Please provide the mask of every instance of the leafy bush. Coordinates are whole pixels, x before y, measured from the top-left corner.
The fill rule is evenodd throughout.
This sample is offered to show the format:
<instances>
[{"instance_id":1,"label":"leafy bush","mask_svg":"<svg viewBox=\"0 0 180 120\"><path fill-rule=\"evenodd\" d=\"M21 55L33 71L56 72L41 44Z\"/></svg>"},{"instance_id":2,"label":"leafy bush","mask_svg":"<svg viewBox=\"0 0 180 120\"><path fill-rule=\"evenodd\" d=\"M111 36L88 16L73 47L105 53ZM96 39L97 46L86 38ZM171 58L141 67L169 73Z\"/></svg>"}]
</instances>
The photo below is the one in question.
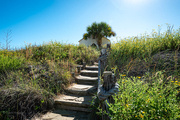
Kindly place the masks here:
<instances>
[{"instance_id":1,"label":"leafy bush","mask_svg":"<svg viewBox=\"0 0 180 120\"><path fill-rule=\"evenodd\" d=\"M167 80L164 76L162 72L159 71L151 77L147 76L143 78L139 77L133 77L129 78L124 76L125 75L119 75L121 76L118 82L120 86L120 90L119 94L114 96L115 103L114 104L110 104L110 108L109 109L111 114L109 114L113 120L120 120L129 119L133 120L146 119L176 119L180 118L180 102L179 100L180 96L177 96L180 91L180 79L176 78L176 80L171 79Z\"/></svg>"}]
</instances>

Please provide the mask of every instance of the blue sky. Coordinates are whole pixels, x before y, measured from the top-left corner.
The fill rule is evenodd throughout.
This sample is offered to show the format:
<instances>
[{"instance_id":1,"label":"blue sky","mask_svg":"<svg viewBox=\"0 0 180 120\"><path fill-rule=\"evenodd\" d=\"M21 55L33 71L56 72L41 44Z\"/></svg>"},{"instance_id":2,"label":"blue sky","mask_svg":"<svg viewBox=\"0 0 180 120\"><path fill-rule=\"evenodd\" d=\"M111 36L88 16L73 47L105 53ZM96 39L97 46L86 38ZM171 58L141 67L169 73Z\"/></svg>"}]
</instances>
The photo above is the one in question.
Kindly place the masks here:
<instances>
[{"instance_id":1,"label":"blue sky","mask_svg":"<svg viewBox=\"0 0 180 120\"><path fill-rule=\"evenodd\" d=\"M17 48L23 47L30 43L38 45L52 41L57 41L68 44L78 44L78 42L86 31L87 26L91 25L94 22L100 22L102 21L108 23L116 33L118 36L110 38L113 41L119 40L119 37L123 38L130 36L136 36L145 33L151 34L152 29L158 29L158 25L162 25L162 32L167 27L166 24L174 25L174 29L178 29L180 26L180 0L0 0L0 38L1 48L5 43L5 39L7 31L11 30L12 31L10 36L12 40L10 44L12 49Z\"/></svg>"}]
</instances>

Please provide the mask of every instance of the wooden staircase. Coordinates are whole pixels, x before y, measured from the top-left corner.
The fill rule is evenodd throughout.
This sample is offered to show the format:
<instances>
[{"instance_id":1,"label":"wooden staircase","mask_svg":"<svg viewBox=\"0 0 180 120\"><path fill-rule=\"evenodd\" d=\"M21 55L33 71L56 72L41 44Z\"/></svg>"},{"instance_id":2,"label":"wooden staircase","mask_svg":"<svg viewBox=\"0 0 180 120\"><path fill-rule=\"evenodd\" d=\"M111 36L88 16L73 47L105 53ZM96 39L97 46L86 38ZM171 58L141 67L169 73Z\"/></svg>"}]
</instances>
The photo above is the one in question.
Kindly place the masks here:
<instances>
[{"instance_id":1,"label":"wooden staircase","mask_svg":"<svg viewBox=\"0 0 180 120\"><path fill-rule=\"evenodd\" d=\"M56 109L61 109L72 110L86 112L91 112L90 107L93 95L97 92L97 88L98 72L98 66L86 66L85 69L80 72L80 75L75 77L75 81L77 82L68 88L66 90L65 88L66 94L58 96L57 97L55 100L55 105Z\"/></svg>"},{"instance_id":2,"label":"wooden staircase","mask_svg":"<svg viewBox=\"0 0 180 120\"><path fill-rule=\"evenodd\" d=\"M60 95L56 97L54 107L55 105L55 109L53 112L49 112L42 116L37 118L33 118L32 120L88 120L90 115L91 109L90 109L92 98L97 91L98 77L98 69L97 62L95 65L91 66L86 66L84 70L82 70L78 76L75 76L75 83L73 84L69 87L65 89L65 93L67 94Z\"/></svg>"}]
</instances>

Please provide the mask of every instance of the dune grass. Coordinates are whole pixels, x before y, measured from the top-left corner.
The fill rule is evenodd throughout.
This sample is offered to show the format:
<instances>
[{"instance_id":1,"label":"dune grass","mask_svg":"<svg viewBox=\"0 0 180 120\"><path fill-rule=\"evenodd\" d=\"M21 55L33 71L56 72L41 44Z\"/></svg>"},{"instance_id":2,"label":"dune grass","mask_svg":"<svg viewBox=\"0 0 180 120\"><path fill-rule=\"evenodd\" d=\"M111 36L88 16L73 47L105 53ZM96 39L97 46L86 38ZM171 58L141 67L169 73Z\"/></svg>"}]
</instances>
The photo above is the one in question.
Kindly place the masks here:
<instances>
[{"instance_id":1,"label":"dune grass","mask_svg":"<svg viewBox=\"0 0 180 120\"><path fill-rule=\"evenodd\" d=\"M162 70L169 68L166 66L161 65L165 63L171 65L169 69L170 70L174 69L179 70L179 64L180 60L178 59L180 55L179 56L180 46L180 32L179 30L175 31L167 30L168 31L163 33L159 35L158 36L158 32L153 31L152 35L145 35L138 38L139 37L130 37L122 40L116 43L112 44L112 48L111 52L109 56L109 68L113 68L116 67L121 73L123 72L128 75L128 72L132 71L135 65L137 69L138 68L137 64L141 67L138 69L142 69L142 67L145 67L146 72L150 70L164 69ZM137 75L141 75L141 73L140 72L144 72L145 71L141 71L135 74ZM158 54L159 56L156 55Z\"/></svg>"},{"instance_id":2,"label":"dune grass","mask_svg":"<svg viewBox=\"0 0 180 120\"><path fill-rule=\"evenodd\" d=\"M112 119L156 119L179 119L180 117L180 74L180 30L175 31L167 30L167 32L159 35L158 32L153 31L152 35L147 35L139 37L130 37L112 44L111 51L108 58L108 65L107 70L113 69L118 78L118 82L120 85L120 93L114 96L115 102L114 104L110 104L110 115ZM54 94L55 95L63 92L64 88L68 86L72 81L71 73L76 71L75 65L85 62L89 64L97 59L99 55L99 51L89 47L61 44L57 42L49 42L51 43L38 46L27 45L25 49L11 51L5 50L0 50L0 119L19 119L30 118L39 112L44 112L52 107Z\"/></svg>"},{"instance_id":3,"label":"dune grass","mask_svg":"<svg viewBox=\"0 0 180 120\"><path fill-rule=\"evenodd\" d=\"M63 44L56 42L49 42L51 43L41 45L39 46L35 46L27 45L25 49L16 50L12 51L8 50L0 50L0 120L13 119L15 120L20 119L32 118L35 114L46 111L53 108L53 98L55 95L63 93L64 89L65 88L72 83L73 78L71 75L72 72L76 72L76 64L81 64L85 62L89 64L97 59L99 55L99 52L91 47L71 45Z\"/></svg>"},{"instance_id":4,"label":"dune grass","mask_svg":"<svg viewBox=\"0 0 180 120\"><path fill-rule=\"evenodd\" d=\"M126 120L153 119L180 119L180 56L180 31L178 30L173 32L169 30L161 35L154 31L151 35L142 36L138 38L136 37L132 37L124 39L116 43L112 44L112 49L109 55L108 62L108 69L113 69L115 73L118 78L118 82L120 86L120 92L114 96L115 103L110 105L110 114L111 118L115 120L121 120L128 119Z\"/></svg>"},{"instance_id":5,"label":"dune grass","mask_svg":"<svg viewBox=\"0 0 180 120\"><path fill-rule=\"evenodd\" d=\"M14 70L19 68L23 66L21 66L24 62L24 58L15 56L12 55L12 52L2 51L4 52L0 51L0 71L10 70Z\"/></svg>"}]
</instances>

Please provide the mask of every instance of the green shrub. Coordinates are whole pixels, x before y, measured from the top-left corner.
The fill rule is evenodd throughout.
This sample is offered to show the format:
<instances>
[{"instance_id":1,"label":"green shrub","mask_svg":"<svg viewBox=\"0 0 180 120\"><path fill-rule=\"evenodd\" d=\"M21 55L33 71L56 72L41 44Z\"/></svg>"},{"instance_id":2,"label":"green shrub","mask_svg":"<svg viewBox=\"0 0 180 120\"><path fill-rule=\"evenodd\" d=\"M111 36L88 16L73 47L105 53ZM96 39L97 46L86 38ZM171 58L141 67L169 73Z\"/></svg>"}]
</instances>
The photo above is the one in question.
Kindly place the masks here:
<instances>
[{"instance_id":1,"label":"green shrub","mask_svg":"<svg viewBox=\"0 0 180 120\"><path fill-rule=\"evenodd\" d=\"M180 91L180 78L179 80L177 79L173 81L172 79L168 80L165 77L162 72L159 71L151 77L148 75L143 78L139 77L133 77L129 78L124 75L120 75L120 80L119 78L118 82L120 86L120 92L116 95L114 97L115 102L114 104L110 104L110 114L109 114L113 120L122 120L129 119L133 120L146 119L150 120L159 119L179 119L180 117L180 104L179 99L177 95Z\"/></svg>"}]
</instances>

